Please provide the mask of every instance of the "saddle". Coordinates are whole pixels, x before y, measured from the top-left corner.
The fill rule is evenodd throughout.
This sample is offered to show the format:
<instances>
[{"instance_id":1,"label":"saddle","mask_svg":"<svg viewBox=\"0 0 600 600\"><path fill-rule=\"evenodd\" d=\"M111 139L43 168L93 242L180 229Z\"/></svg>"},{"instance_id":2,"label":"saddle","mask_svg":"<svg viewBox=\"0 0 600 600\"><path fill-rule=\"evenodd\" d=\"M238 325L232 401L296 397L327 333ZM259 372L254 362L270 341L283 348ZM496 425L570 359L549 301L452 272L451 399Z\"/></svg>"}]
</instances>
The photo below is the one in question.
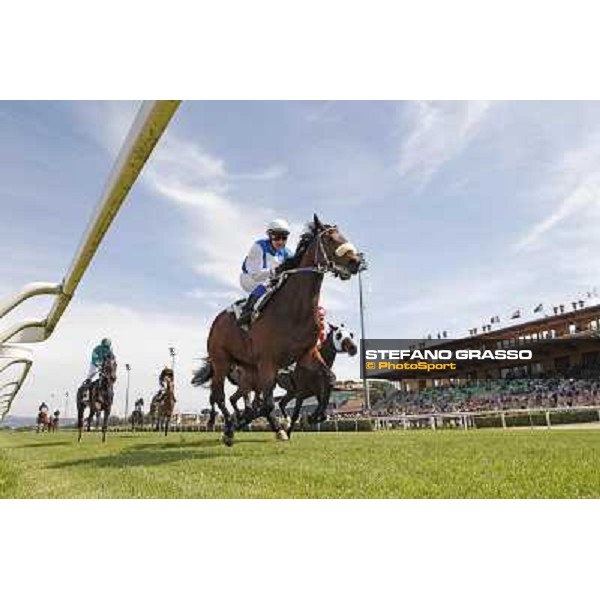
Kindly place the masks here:
<instances>
[{"instance_id":1,"label":"saddle","mask_svg":"<svg viewBox=\"0 0 600 600\"><path fill-rule=\"evenodd\" d=\"M250 323L247 325L240 325L243 330L248 331L250 326L257 320L266 306L272 299L284 281L284 278L280 278L273 287L269 287L265 293L259 298L253 308ZM226 312L232 313L237 322L240 317L243 308L248 298L243 298L236 301L229 306L226 310Z\"/></svg>"},{"instance_id":2,"label":"saddle","mask_svg":"<svg viewBox=\"0 0 600 600\"><path fill-rule=\"evenodd\" d=\"M160 405L164 402L166 393L165 395L166 390L161 389L154 395L151 401L151 407L152 405L156 406ZM140 408L140 413L141 411L141 406Z\"/></svg>"},{"instance_id":3,"label":"saddle","mask_svg":"<svg viewBox=\"0 0 600 600\"><path fill-rule=\"evenodd\" d=\"M83 394L87 393L89 399L91 399L93 390L97 386L98 378L92 380L88 379L84 380L81 384L79 390Z\"/></svg>"}]
</instances>

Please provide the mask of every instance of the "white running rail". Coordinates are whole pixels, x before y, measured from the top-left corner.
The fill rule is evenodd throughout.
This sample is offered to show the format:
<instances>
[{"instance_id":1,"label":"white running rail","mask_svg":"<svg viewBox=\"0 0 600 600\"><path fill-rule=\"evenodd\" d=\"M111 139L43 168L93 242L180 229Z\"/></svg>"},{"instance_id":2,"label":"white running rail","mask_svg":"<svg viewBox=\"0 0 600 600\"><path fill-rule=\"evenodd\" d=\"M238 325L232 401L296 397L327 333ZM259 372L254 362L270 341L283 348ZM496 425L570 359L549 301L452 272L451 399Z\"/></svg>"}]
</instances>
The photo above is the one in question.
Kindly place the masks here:
<instances>
[{"instance_id":1,"label":"white running rail","mask_svg":"<svg viewBox=\"0 0 600 600\"><path fill-rule=\"evenodd\" d=\"M0 345L0 375L2 383L0 385L0 422L10 409L12 401L20 389L32 365L32 351L26 347L6 344L7 345Z\"/></svg>"},{"instance_id":2,"label":"white running rail","mask_svg":"<svg viewBox=\"0 0 600 600\"><path fill-rule=\"evenodd\" d=\"M17 295L0 302L0 361L5 355L8 363L5 367L0 363L0 377L11 365L21 365L22 373L19 378L6 382L0 379L0 422L8 412L32 364L32 351L14 344L26 344L44 341L51 335L65 311L105 234L123 203L158 141L164 132L181 101L146 101L142 105L122 146L93 215L67 272L61 283L36 282L28 284ZM27 299L39 295L56 295L55 300L47 316L42 319L26 319L6 327L4 317Z\"/></svg>"}]
</instances>

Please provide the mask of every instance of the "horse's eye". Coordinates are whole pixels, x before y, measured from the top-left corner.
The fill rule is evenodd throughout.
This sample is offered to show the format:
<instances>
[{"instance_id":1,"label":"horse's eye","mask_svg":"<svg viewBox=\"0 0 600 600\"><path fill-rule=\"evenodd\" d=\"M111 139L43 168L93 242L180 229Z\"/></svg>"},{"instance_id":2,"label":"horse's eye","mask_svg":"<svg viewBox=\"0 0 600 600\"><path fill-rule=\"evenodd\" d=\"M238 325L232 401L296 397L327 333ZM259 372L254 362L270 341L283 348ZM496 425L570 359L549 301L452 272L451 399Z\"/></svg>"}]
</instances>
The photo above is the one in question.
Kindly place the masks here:
<instances>
[{"instance_id":1,"label":"horse's eye","mask_svg":"<svg viewBox=\"0 0 600 600\"><path fill-rule=\"evenodd\" d=\"M350 338L353 339L354 337L354 335L351 331L350 336Z\"/></svg>"},{"instance_id":2,"label":"horse's eye","mask_svg":"<svg viewBox=\"0 0 600 600\"><path fill-rule=\"evenodd\" d=\"M336 339L339 340L340 340L342 336L341 333L339 333L336 335Z\"/></svg>"}]
</instances>

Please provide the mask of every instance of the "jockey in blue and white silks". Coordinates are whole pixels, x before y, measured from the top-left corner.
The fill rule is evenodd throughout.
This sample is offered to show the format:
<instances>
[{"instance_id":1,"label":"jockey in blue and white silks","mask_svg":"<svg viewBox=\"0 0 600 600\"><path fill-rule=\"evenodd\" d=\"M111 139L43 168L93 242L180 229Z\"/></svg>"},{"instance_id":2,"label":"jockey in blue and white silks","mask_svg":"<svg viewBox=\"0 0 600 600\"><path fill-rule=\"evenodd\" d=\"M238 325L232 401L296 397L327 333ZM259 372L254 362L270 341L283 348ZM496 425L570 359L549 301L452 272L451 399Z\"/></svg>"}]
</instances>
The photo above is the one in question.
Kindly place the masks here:
<instances>
[{"instance_id":1,"label":"jockey in blue and white silks","mask_svg":"<svg viewBox=\"0 0 600 600\"><path fill-rule=\"evenodd\" d=\"M276 219L268 224L266 231L268 238L257 240L251 247L243 262L240 277L241 287L250 294L238 321L240 325L248 323L255 303L267 290L268 282L273 275L277 267L281 265L283 261L292 256L291 251L286 247L287 239L290 233L287 221L280 219Z\"/></svg>"}]
</instances>

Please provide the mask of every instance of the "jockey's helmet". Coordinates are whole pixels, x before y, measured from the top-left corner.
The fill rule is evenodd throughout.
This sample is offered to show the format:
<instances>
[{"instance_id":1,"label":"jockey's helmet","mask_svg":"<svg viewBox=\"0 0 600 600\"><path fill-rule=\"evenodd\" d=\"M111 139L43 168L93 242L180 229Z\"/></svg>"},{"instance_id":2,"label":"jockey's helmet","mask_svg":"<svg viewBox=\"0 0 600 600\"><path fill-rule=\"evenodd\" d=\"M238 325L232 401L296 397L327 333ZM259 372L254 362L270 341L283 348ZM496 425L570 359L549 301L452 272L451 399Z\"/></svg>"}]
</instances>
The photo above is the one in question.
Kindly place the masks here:
<instances>
[{"instance_id":1,"label":"jockey's helmet","mask_svg":"<svg viewBox=\"0 0 600 600\"><path fill-rule=\"evenodd\" d=\"M266 231L267 234L276 233L283 233L288 234L290 233L290 229L289 225L287 221L283 219L276 219L268 223Z\"/></svg>"},{"instance_id":2,"label":"jockey's helmet","mask_svg":"<svg viewBox=\"0 0 600 600\"><path fill-rule=\"evenodd\" d=\"M101 340L101 344L102 346L106 346L107 348L111 348L112 342L111 344L111 340L107 338L105 338Z\"/></svg>"}]
</instances>

